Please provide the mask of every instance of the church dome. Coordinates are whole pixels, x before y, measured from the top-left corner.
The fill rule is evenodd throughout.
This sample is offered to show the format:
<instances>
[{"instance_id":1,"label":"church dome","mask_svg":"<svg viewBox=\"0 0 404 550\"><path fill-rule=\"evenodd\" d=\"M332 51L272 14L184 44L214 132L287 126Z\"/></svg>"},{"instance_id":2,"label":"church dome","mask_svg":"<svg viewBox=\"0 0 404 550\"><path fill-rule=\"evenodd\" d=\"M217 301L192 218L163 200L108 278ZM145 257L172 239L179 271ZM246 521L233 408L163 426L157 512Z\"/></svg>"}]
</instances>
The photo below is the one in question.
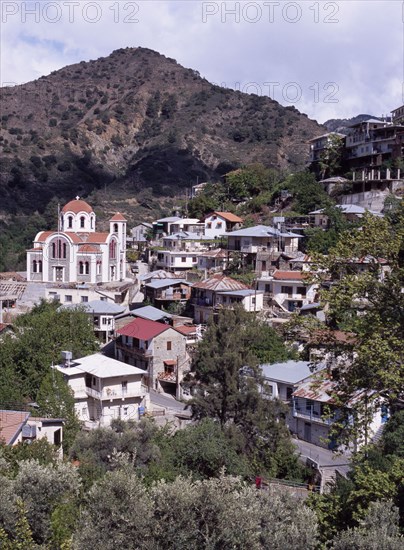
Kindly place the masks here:
<instances>
[{"instance_id":1,"label":"church dome","mask_svg":"<svg viewBox=\"0 0 404 550\"><path fill-rule=\"evenodd\" d=\"M62 210L62 214L67 212L71 212L75 214L77 214L81 212L84 212L89 214L93 213L93 209L92 208L88 203L83 200L82 200L77 197L76 199L72 200L65 205Z\"/></svg>"}]
</instances>

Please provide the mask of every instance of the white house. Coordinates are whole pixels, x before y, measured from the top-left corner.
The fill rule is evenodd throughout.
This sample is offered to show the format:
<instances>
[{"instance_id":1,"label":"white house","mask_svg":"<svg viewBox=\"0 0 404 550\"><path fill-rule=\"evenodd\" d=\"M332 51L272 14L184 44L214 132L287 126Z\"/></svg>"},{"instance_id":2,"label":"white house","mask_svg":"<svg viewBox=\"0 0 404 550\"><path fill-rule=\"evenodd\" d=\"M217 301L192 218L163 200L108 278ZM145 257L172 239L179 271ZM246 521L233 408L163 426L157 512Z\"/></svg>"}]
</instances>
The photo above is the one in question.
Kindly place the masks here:
<instances>
[{"instance_id":1,"label":"white house","mask_svg":"<svg viewBox=\"0 0 404 550\"><path fill-rule=\"evenodd\" d=\"M260 252L279 252L294 253L298 251L298 243L301 236L287 231L283 231L277 228L269 226L259 225L252 227L238 230L226 233L228 241L228 250L250 254L256 254Z\"/></svg>"},{"instance_id":2,"label":"white house","mask_svg":"<svg viewBox=\"0 0 404 550\"><path fill-rule=\"evenodd\" d=\"M124 280L126 272L126 220L119 212L110 219L110 227L109 232L96 232L96 216L91 206L78 197L65 205L62 209L59 216L58 227L57 231L42 231L37 234L33 243L33 248L27 251L27 280L32 281L49 283L53 282L62 283L88 283L97 284Z\"/></svg>"},{"instance_id":3,"label":"white house","mask_svg":"<svg viewBox=\"0 0 404 550\"><path fill-rule=\"evenodd\" d=\"M205 227L205 236L211 239L219 237L223 235L227 232L237 229L242 226L243 220L239 217L232 213L228 212L214 212L206 217L204 221Z\"/></svg>"},{"instance_id":4,"label":"white house","mask_svg":"<svg viewBox=\"0 0 404 550\"><path fill-rule=\"evenodd\" d=\"M286 403L291 403L292 397L298 383L306 379L312 375L309 362L290 360L286 362L260 365L265 384L265 394L274 399L279 399Z\"/></svg>"},{"instance_id":5,"label":"white house","mask_svg":"<svg viewBox=\"0 0 404 550\"><path fill-rule=\"evenodd\" d=\"M148 398L147 389L143 383L144 370L138 368L98 353L78 359L72 361L70 352L63 352L65 359L63 363L54 367L64 375L65 379L74 393L75 409L79 419L84 422L86 427L91 428L102 426L108 426L114 418L120 418L124 420L138 420L140 415L144 412Z\"/></svg>"},{"instance_id":6,"label":"white house","mask_svg":"<svg viewBox=\"0 0 404 550\"><path fill-rule=\"evenodd\" d=\"M108 343L113 337L115 329L115 318L126 310L125 306L120 305L104 300L93 300L88 302L84 302L80 305L72 304L65 304L61 307L65 309L72 309L81 308L88 315L92 324L96 335L101 342Z\"/></svg>"},{"instance_id":7,"label":"white house","mask_svg":"<svg viewBox=\"0 0 404 550\"><path fill-rule=\"evenodd\" d=\"M224 307L231 308L238 304L242 306L245 311L250 312L260 312L263 308L263 304L264 292L262 291L251 289L244 289L242 290L238 290L219 292L216 293L216 308Z\"/></svg>"},{"instance_id":8,"label":"white house","mask_svg":"<svg viewBox=\"0 0 404 550\"><path fill-rule=\"evenodd\" d=\"M310 273L298 271L286 271L276 270L272 275L264 278L260 278L257 282L258 289L263 291L269 297L282 309L286 311L292 312L304 305L316 302L318 286L318 284L309 281L308 277Z\"/></svg>"}]
</instances>

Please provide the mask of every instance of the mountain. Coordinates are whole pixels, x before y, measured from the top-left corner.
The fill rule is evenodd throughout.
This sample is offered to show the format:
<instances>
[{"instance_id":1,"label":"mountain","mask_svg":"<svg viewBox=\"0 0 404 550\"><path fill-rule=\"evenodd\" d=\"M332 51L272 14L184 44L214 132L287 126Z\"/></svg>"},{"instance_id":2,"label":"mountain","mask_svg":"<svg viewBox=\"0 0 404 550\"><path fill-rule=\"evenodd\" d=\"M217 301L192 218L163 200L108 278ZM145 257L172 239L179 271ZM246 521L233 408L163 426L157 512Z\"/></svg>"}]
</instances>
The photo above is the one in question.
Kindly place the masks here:
<instances>
[{"instance_id":1,"label":"mountain","mask_svg":"<svg viewBox=\"0 0 404 550\"><path fill-rule=\"evenodd\" d=\"M353 125L368 119L370 118L375 119L375 118L381 120L380 118L373 115L367 114L360 114L356 116L349 119L332 119L328 120L323 124L329 132L337 132L345 134L349 133L348 132L348 128Z\"/></svg>"},{"instance_id":2,"label":"mountain","mask_svg":"<svg viewBox=\"0 0 404 550\"><path fill-rule=\"evenodd\" d=\"M1 88L2 108L0 142L2 157L0 192L2 197L0 214L41 211L54 196L66 201L76 195L85 196L97 189L120 190L126 197L134 197L148 189L156 196L174 196L198 181L216 180L229 170L244 164L258 162L281 169L298 170L304 166L307 158L309 139L324 132L324 128L292 107L284 107L268 97L245 94L213 85L193 70L184 68L174 60L145 48L128 48L114 51L110 56L69 66L27 84Z\"/></svg>"}]
</instances>

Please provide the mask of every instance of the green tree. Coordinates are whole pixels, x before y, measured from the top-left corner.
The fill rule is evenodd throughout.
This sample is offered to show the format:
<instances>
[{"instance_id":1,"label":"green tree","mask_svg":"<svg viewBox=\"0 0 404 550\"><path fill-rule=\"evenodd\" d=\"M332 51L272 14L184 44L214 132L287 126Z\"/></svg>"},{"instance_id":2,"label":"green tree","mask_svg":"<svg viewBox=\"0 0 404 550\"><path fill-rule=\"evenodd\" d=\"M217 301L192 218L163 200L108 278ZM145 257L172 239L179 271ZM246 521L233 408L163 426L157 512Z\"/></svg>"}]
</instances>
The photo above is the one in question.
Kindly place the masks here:
<instances>
[{"instance_id":1,"label":"green tree","mask_svg":"<svg viewBox=\"0 0 404 550\"><path fill-rule=\"evenodd\" d=\"M20 316L16 320L14 333L3 337L0 349L0 363L5 374L0 381L0 402L6 404L11 401L24 402L35 398L44 377L50 370L51 364L60 363L60 354L62 350L69 350L73 352L74 357L80 357L96 351L98 347L87 315L81 311L71 310L60 310L58 304L43 301L28 313Z\"/></svg>"},{"instance_id":2,"label":"green tree","mask_svg":"<svg viewBox=\"0 0 404 550\"><path fill-rule=\"evenodd\" d=\"M321 172L321 177L322 179L338 175L341 169L344 146L344 138L335 134L330 134L327 145L321 155L319 165Z\"/></svg>"},{"instance_id":3,"label":"green tree","mask_svg":"<svg viewBox=\"0 0 404 550\"><path fill-rule=\"evenodd\" d=\"M313 174L306 172L299 172L291 176L290 176L277 187L280 189L285 189L290 191L294 198L294 210L303 215L320 208L324 208L331 205L333 202L324 190L320 183L317 182Z\"/></svg>"},{"instance_id":4,"label":"green tree","mask_svg":"<svg viewBox=\"0 0 404 550\"><path fill-rule=\"evenodd\" d=\"M61 418L64 420L63 435L63 446L65 450L68 450L72 444L80 428L80 422L76 414L74 404L74 393L65 380L62 373L53 369L46 374L42 381L36 397L36 401L39 406L38 415L50 418Z\"/></svg>"}]
</instances>

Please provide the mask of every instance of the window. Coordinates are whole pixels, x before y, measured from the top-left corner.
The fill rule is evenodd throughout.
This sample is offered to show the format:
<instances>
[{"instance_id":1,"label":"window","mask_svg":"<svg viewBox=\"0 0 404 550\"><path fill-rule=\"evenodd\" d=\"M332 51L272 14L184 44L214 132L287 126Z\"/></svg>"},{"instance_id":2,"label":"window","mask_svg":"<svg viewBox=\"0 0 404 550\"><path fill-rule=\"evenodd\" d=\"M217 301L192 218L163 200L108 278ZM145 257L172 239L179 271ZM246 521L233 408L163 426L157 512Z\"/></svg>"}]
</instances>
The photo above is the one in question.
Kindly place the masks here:
<instances>
[{"instance_id":1,"label":"window","mask_svg":"<svg viewBox=\"0 0 404 550\"><path fill-rule=\"evenodd\" d=\"M93 216L91 216L90 221L90 225L92 230L94 226L94 220Z\"/></svg>"},{"instance_id":2,"label":"window","mask_svg":"<svg viewBox=\"0 0 404 550\"><path fill-rule=\"evenodd\" d=\"M72 295L65 295L65 302L72 302Z\"/></svg>"},{"instance_id":3,"label":"window","mask_svg":"<svg viewBox=\"0 0 404 550\"><path fill-rule=\"evenodd\" d=\"M207 229L211 229L212 225L211 221L210 223L209 221L207 224Z\"/></svg>"},{"instance_id":4,"label":"window","mask_svg":"<svg viewBox=\"0 0 404 550\"><path fill-rule=\"evenodd\" d=\"M127 416L128 414L128 407L126 406L124 407L123 408L123 416Z\"/></svg>"},{"instance_id":5,"label":"window","mask_svg":"<svg viewBox=\"0 0 404 550\"><path fill-rule=\"evenodd\" d=\"M128 387L127 389L128 384L127 381L122 381L121 385L122 387L122 393L124 394L128 393L127 392Z\"/></svg>"},{"instance_id":6,"label":"window","mask_svg":"<svg viewBox=\"0 0 404 550\"><path fill-rule=\"evenodd\" d=\"M172 349L172 343L171 341L167 341L167 351L171 351Z\"/></svg>"},{"instance_id":7,"label":"window","mask_svg":"<svg viewBox=\"0 0 404 550\"><path fill-rule=\"evenodd\" d=\"M221 228L222 226L222 222L217 222L216 226L217 228Z\"/></svg>"},{"instance_id":8,"label":"window","mask_svg":"<svg viewBox=\"0 0 404 550\"><path fill-rule=\"evenodd\" d=\"M79 264L79 274L84 274L84 265L82 261L80 261Z\"/></svg>"},{"instance_id":9,"label":"window","mask_svg":"<svg viewBox=\"0 0 404 550\"><path fill-rule=\"evenodd\" d=\"M302 296L306 296L306 287L302 287L304 286L300 287L297 287L297 294L301 294Z\"/></svg>"},{"instance_id":10,"label":"window","mask_svg":"<svg viewBox=\"0 0 404 550\"><path fill-rule=\"evenodd\" d=\"M85 274L89 274L90 272L89 266L89 262L87 262L89 261L85 262Z\"/></svg>"},{"instance_id":11,"label":"window","mask_svg":"<svg viewBox=\"0 0 404 550\"><path fill-rule=\"evenodd\" d=\"M67 244L65 243L64 242L62 246L62 240L58 239L52 242L52 258L55 259L66 258L67 256Z\"/></svg>"},{"instance_id":12,"label":"window","mask_svg":"<svg viewBox=\"0 0 404 550\"><path fill-rule=\"evenodd\" d=\"M87 303L88 301L88 296L81 296L81 302L83 303Z\"/></svg>"},{"instance_id":13,"label":"window","mask_svg":"<svg viewBox=\"0 0 404 550\"><path fill-rule=\"evenodd\" d=\"M192 262L195 263L197 262L197 258L196 257L192 257Z\"/></svg>"},{"instance_id":14,"label":"window","mask_svg":"<svg viewBox=\"0 0 404 550\"><path fill-rule=\"evenodd\" d=\"M72 228L73 224L73 218L74 217L70 216L68 218L68 228Z\"/></svg>"},{"instance_id":15,"label":"window","mask_svg":"<svg viewBox=\"0 0 404 550\"><path fill-rule=\"evenodd\" d=\"M271 285L269 284L265 284L265 293L270 293L271 291Z\"/></svg>"},{"instance_id":16,"label":"window","mask_svg":"<svg viewBox=\"0 0 404 550\"><path fill-rule=\"evenodd\" d=\"M114 233L118 233L118 225L116 222L113 226L113 231Z\"/></svg>"},{"instance_id":17,"label":"window","mask_svg":"<svg viewBox=\"0 0 404 550\"><path fill-rule=\"evenodd\" d=\"M181 262L184 263L186 262L186 257L181 257Z\"/></svg>"},{"instance_id":18,"label":"window","mask_svg":"<svg viewBox=\"0 0 404 550\"><path fill-rule=\"evenodd\" d=\"M293 291L293 287L289 286L281 286L281 293L284 294L292 295Z\"/></svg>"},{"instance_id":19,"label":"window","mask_svg":"<svg viewBox=\"0 0 404 550\"><path fill-rule=\"evenodd\" d=\"M85 218L86 217L82 216L80 218L80 228L84 228L85 226Z\"/></svg>"},{"instance_id":20,"label":"window","mask_svg":"<svg viewBox=\"0 0 404 550\"><path fill-rule=\"evenodd\" d=\"M261 269L264 271L266 271L266 266L267 268L266 263L266 261L262 261L261 264Z\"/></svg>"},{"instance_id":21,"label":"window","mask_svg":"<svg viewBox=\"0 0 404 550\"><path fill-rule=\"evenodd\" d=\"M116 259L116 240L114 239L110 242L109 247L109 251L110 259Z\"/></svg>"},{"instance_id":22,"label":"window","mask_svg":"<svg viewBox=\"0 0 404 550\"><path fill-rule=\"evenodd\" d=\"M286 389L286 397L287 399L291 399L292 397L293 391L293 387L288 386Z\"/></svg>"},{"instance_id":23,"label":"window","mask_svg":"<svg viewBox=\"0 0 404 550\"><path fill-rule=\"evenodd\" d=\"M42 260L39 260L38 263L38 272L41 273L42 273L43 269L43 264Z\"/></svg>"},{"instance_id":24,"label":"window","mask_svg":"<svg viewBox=\"0 0 404 550\"><path fill-rule=\"evenodd\" d=\"M38 261L34 260L32 266L33 264L33 273L36 273L37 271L37 262Z\"/></svg>"}]
</instances>

